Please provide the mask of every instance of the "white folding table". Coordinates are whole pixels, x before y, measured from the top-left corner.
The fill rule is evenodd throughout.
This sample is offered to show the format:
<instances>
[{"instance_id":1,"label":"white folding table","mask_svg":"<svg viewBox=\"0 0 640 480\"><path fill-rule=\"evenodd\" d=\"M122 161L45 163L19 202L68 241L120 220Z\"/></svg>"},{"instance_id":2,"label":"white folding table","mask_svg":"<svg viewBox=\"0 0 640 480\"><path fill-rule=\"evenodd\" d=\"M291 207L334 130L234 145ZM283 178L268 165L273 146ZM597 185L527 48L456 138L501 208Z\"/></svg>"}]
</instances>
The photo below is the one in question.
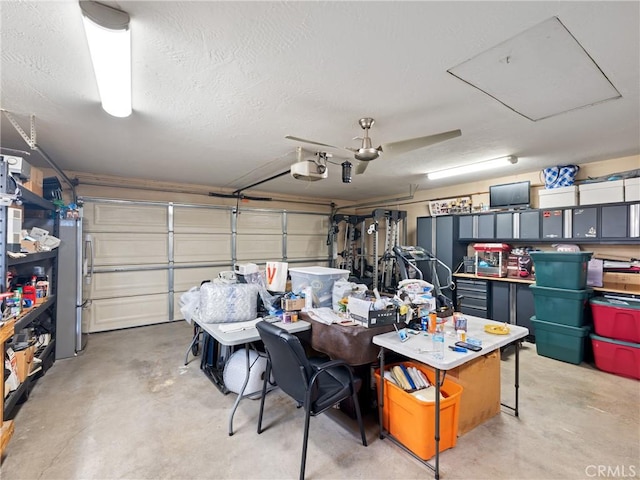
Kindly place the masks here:
<instances>
[{"instance_id":1,"label":"white folding table","mask_svg":"<svg viewBox=\"0 0 640 480\"><path fill-rule=\"evenodd\" d=\"M241 399L245 396L254 394L257 392L251 392L245 395L245 389L248 383L250 376L250 357L249 352L250 344L261 339L255 325L241 330L226 332L221 329L222 326L229 326L235 324L225 323L204 323L195 318L193 319L203 331L203 345L206 345L208 335L224 346L235 346L244 344L246 357L246 375L240 391L234 403L229 419L229 436L233 435L233 417ZM290 323L275 322L274 324L286 330L291 333L301 332L310 329L310 323L305 321L298 321ZM201 363L201 367L206 360L204 347L201 352L202 358Z\"/></svg>"},{"instance_id":2,"label":"white folding table","mask_svg":"<svg viewBox=\"0 0 640 480\"><path fill-rule=\"evenodd\" d=\"M482 350L476 352L469 350L465 353L456 352L449 349L456 341L452 326L445 327L445 347L443 359L436 359L432 351L432 335L425 336L422 331L417 335L409 335L409 340L402 342L396 332L391 332L379 335L373 337L373 343L381 347L380 352L380 385L378 389L378 404L380 427L380 439L388 437L416 458L434 471L435 478L439 480L439 449L440 427L440 389L444 374L441 381L441 373L459 366L502 347L515 343L515 407L501 404L512 411L518 416L519 360L519 340L527 336L529 332L527 328L509 324L509 333L505 335L498 335L486 333L484 329L485 325L504 325L503 323L472 316L465 316L467 320L467 336L482 341ZM434 421L435 437L435 466L417 456L384 430L383 420L384 360L384 354L385 348L408 358L430 366L435 369L435 417Z\"/></svg>"}]
</instances>

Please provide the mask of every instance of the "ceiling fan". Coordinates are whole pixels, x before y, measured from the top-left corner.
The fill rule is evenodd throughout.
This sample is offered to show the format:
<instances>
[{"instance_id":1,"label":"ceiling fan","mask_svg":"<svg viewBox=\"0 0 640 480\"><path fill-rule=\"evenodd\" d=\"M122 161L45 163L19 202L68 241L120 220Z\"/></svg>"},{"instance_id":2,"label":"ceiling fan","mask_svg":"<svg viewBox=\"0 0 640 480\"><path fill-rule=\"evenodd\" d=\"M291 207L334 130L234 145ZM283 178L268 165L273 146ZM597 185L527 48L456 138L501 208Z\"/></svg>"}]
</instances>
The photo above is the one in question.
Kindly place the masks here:
<instances>
[{"instance_id":1,"label":"ceiling fan","mask_svg":"<svg viewBox=\"0 0 640 480\"><path fill-rule=\"evenodd\" d=\"M359 161L356 170L356 174L362 174L366 169L369 162L378 158L381 154L398 155L425 147L460 136L461 130L454 130L432 135L414 138L383 144L377 147L372 147L371 139L369 136L369 130L375 122L373 118L366 117L360 119L359 123L364 132L364 137L354 137L354 139L362 139L362 145L360 148L348 147L341 147L288 135L285 138L292 140L320 146L347 150L354 153L354 158Z\"/></svg>"}]
</instances>

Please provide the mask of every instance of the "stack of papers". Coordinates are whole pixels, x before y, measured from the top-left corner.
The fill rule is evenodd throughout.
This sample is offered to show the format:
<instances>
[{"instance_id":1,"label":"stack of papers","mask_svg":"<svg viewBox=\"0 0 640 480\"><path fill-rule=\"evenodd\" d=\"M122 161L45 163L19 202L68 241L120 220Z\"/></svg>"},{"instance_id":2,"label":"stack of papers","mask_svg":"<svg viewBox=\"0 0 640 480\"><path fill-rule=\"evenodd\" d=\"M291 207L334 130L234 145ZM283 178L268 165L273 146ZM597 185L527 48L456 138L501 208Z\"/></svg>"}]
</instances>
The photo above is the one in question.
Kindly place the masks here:
<instances>
[{"instance_id":1,"label":"stack of papers","mask_svg":"<svg viewBox=\"0 0 640 480\"><path fill-rule=\"evenodd\" d=\"M322 307L320 308L310 309L306 312L312 319L321 323L329 325L333 323L338 323L344 320L329 307Z\"/></svg>"},{"instance_id":2,"label":"stack of papers","mask_svg":"<svg viewBox=\"0 0 640 480\"><path fill-rule=\"evenodd\" d=\"M228 323L220 324L219 327L220 331L224 333L229 333L241 331L249 329L254 328L257 323L262 320L262 317L257 317L259 318L253 320L242 322Z\"/></svg>"}]
</instances>

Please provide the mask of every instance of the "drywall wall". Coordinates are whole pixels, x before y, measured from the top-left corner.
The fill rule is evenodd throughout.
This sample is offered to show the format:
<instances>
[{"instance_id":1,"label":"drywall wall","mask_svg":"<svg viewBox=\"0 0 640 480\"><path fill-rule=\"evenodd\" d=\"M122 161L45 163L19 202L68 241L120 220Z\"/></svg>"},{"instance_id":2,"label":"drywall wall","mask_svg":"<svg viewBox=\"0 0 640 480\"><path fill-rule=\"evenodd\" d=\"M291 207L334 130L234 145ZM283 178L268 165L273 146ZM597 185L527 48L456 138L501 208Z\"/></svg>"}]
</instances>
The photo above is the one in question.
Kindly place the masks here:
<instances>
[{"instance_id":1,"label":"drywall wall","mask_svg":"<svg viewBox=\"0 0 640 480\"><path fill-rule=\"evenodd\" d=\"M236 205L236 200L208 196L211 187L203 185L191 185L165 182L143 181L120 177L96 176L79 172L64 172L72 179L77 179L79 183L76 189L77 195L104 198L117 198L137 200L228 206ZM429 200L470 196L474 206L488 203L489 185L529 180L532 185L532 207L537 207L537 191L544 187L540 172L536 171L527 174L497 177L488 181L466 183L451 187L421 190L417 191L412 198L400 202L388 203L383 199L373 199L367 202L368 206L360 208L346 208L350 204L337 204L342 208L341 213L353 213L366 214L377 208L407 210L407 244L416 244L416 217L429 216ZM275 199L271 201L240 201L240 207L279 209L327 213L331 212L331 200L268 194L250 191L249 196L267 196ZM578 181L629 170L640 168L640 155L636 155L580 165L580 170L577 177ZM608 252L615 251L627 256L638 256L631 246L609 246L600 248ZM45 176L54 175L53 171L45 169ZM593 251L599 251L600 247L594 245ZM67 200L69 190L64 188Z\"/></svg>"},{"instance_id":2,"label":"drywall wall","mask_svg":"<svg viewBox=\"0 0 640 480\"><path fill-rule=\"evenodd\" d=\"M393 209L407 210L408 240L410 244L415 244L416 218L422 216L429 216L429 201L432 200L470 196L474 206L487 205L489 200L488 192L491 185L530 180L532 187L531 197L532 203L532 208L537 208L538 190L545 187L540 172L534 172L522 175L497 177L492 180L462 184L452 187L430 190L418 191L412 200L387 206ZM588 178L598 177L624 171L640 168L640 155L637 155L581 165L577 178L578 183Z\"/></svg>"}]
</instances>

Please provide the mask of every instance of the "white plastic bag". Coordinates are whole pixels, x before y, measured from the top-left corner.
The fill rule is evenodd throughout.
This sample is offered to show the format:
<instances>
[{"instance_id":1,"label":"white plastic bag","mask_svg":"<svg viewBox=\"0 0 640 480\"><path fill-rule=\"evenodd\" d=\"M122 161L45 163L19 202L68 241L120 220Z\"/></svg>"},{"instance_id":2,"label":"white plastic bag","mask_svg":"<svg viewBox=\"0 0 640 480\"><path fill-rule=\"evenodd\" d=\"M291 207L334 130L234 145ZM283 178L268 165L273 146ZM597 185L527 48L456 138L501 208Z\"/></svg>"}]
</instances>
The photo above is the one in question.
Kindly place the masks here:
<instances>
[{"instance_id":1,"label":"white plastic bag","mask_svg":"<svg viewBox=\"0 0 640 480\"><path fill-rule=\"evenodd\" d=\"M200 303L200 287L191 287L188 291L183 293L180 298L179 303L180 311L185 319L188 323L192 323L192 319L197 313Z\"/></svg>"},{"instance_id":2,"label":"white plastic bag","mask_svg":"<svg viewBox=\"0 0 640 480\"><path fill-rule=\"evenodd\" d=\"M332 307L335 312L339 311L340 307L339 303L342 298L351 296L362 299L365 298L367 287L363 284L357 284L344 279L339 279L334 282L332 293Z\"/></svg>"}]
</instances>

